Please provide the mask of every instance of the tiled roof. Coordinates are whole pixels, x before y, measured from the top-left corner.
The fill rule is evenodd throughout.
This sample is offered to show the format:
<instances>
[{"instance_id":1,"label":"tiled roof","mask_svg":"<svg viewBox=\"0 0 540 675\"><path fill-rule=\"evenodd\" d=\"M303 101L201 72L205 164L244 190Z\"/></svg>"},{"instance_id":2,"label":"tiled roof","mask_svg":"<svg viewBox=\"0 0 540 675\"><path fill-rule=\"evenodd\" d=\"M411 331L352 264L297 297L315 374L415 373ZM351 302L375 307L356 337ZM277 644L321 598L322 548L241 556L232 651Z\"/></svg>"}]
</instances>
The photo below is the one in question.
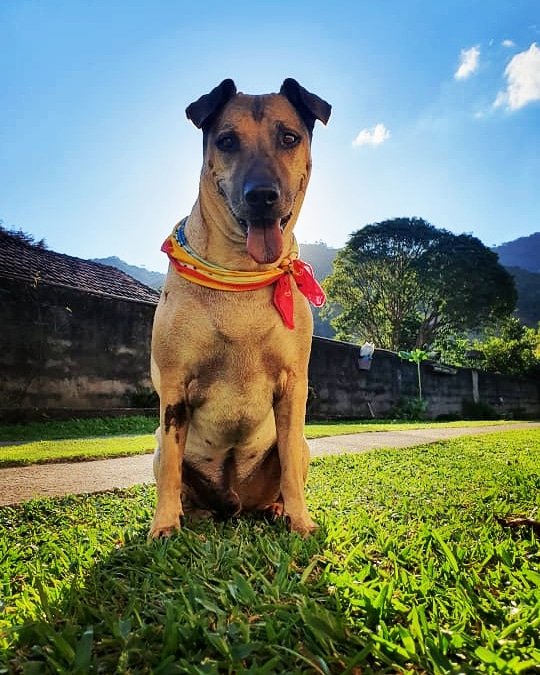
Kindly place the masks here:
<instances>
[{"instance_id":1,"label":"tiled roof","mask_svg":"<svg viewBox=\"0 0 540 675\"><path fill-rule=\"evenodd\" d=\"M143 284L117 268L54 252L36 245L26 243L18 237L4 231L0 230L0 277L4 277L32 282L72 288L93 294L109 296L132 301L156 304L159 298L159 292Z\"/></svg>"}]
</instances>

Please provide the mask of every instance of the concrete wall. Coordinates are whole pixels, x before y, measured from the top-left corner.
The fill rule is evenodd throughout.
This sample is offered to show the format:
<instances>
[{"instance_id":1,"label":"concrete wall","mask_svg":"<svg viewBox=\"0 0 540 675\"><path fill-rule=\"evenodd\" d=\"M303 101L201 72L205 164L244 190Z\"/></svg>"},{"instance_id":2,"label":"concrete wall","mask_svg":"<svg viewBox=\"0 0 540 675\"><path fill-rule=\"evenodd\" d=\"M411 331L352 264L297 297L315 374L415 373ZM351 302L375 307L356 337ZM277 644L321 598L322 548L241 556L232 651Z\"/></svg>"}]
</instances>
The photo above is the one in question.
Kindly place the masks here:
<instances>
[{"instance_id":1,"label":"concrete wall","mask_svg":"<svg viewBox=\"0 0 540 675\"><path fill-rule=\"evenodd\" d=\"M151 387L149 376L151 328L155 306L149 303L129 302L105 296L91 295L76 290L42 284L33 285L1 278L0 285L0 408L6 410L71 408L82 409L130 406L130 394L139 388Z\"/></svg>"},{"instance_id":2,"label":"concrete wall","mask_svg":"<svg viewBox=\"0 0 540 675\"><path fill-rule=\"evenodd\" d=\"M396 407L401 399L416 398L418 394L416 365L402 360L395 353L384 350L376 350L369 370L362 370L359 366L361 349L356 345L314 337L309 371L310 393L308 413L311 418L369 418L372 413L377 417L385 417ZM463 368L453 368L441 369L438 364L426 362L421 366L423 394L428 406L426 416L433 419L443 415L461 415L463 400L481 401L493 407L502 415L517 415L540 416L540 382L534 380L479 372Z\"/></svg>"},{"instance_id":3,"label":"concrete wall","mask_svg":"<svg viewBox=\"0 0 540 675\"><path fill-rule=\"evenodd\" d=\"M107 410L131 406L133 391L151 387L149 372L151 329L155 307L152 303L128 302L104 296L91 295L67 288L30 284L0 279L0 419L7 419L19 412L36 410L52 412L67 409L103 414ZM311 393L308 413L311 418L357 418L382 417L388 415L403 398L417 397L416 365L401 361L395 353L377 349L369 371L359 369L359 346L314 337L309 375ZM450 374L434 371L433 365L422 364L424 396L428 403L427 416L434 418L440 415L461 415L462 400L480 400L489 404L502 414L514 413L540 417L540 382L473 371L466 369L451 369Z\"/></svg>"}]
</instances>

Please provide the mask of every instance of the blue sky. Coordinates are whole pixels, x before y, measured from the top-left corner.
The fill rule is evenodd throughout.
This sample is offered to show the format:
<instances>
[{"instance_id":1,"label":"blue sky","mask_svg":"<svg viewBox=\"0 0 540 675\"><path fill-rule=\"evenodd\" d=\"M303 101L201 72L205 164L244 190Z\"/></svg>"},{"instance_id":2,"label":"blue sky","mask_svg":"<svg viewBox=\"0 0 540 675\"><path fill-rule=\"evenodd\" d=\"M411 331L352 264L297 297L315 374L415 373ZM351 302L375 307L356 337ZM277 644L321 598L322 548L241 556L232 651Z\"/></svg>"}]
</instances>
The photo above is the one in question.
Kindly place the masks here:
<instances>
[{"instance_id":1,"label":"blue sky","mask_svg":"<svg viewBox=\"0 0 540 675\"><path fill-rule=\"evenodd\" d=\"M368 223L399 216L418 216L456 233L471 232L489 246L540 231L540 3L536 0L390 0L311 2L187 2L167 0L1 0L0 9L0 220L46 240L51 249L86 258L116 255L131 263L164 271L167 262L158 249L175 222L188 213L196 197L202 150L201 134L185 119L184 107L227 77L232 77L240 90L249 93L277 92L284 77L292 76L334 105L328 128L318 124L314 134L312 179L297 229L299 240L342 246L350 233Z\"/></svg>"}]
</instances>

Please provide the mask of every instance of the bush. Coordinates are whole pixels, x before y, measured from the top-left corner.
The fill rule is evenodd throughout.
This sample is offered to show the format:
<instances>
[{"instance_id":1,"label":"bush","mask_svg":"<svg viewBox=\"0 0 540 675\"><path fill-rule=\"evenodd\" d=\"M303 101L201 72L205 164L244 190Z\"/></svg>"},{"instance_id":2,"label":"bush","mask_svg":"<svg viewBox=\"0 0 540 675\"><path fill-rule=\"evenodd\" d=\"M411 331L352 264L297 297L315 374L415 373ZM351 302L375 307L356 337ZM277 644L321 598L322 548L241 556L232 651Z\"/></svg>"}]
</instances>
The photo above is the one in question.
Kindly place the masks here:
<instances>
[{"instance_id":1,"label":"bush","mask_svg":"<svg viewBox=\"0 0 540 675\"><path fill-rule=\"evenodd\" d=\"M462 411L463 419L470 420L495 420L500 418L500 416L496 410L496 409L484 401L475 402L470 400L464 399L462 403Z\"/></svg>"},{"instance_id":2,"label":"bush","mask_svg":"<svg viewBox=\"0 0 540 675\"><path fill-rule=\"evenodd\" d=\"M427 402L418 398L402 398L392 412L390 417L393 419L412 420L420 420L424 418L427 407Z\"/></svg>"},{"instance_id":3,"label":"bush","mask_svg":"<svg viewBox=\"0 0 540 675\"><path fill-rule=\"evenodd\" d=\"M462 415L456 412L457 413L446 413L440 414L436 417L436 421L446 422L457 421L462 419Z\"/></svg>"},{"instance_id":4,"label":"bush","mask_svg":"<svg viewBox=\"0 0 540 675\"><path fill-rule=\"evenodd\" d=\"M442 353L442 360L454 365L486 371L519 376L534 377L540 376L540 327L536 329L522 325L518 319L510 317L494 328L487 329L482 336L475 339L459 336L450 336L438 345Z\"/></svg>"},{"instance_id":5,"label":"bush","mask_svg":"<svg viewBox=\"0 0 540 675\"><path fill-rule=\"evenodd\" d=\"M139 387L129 394L129 398L131 406L137 408L157 408L159 405L159 399L158 395L154 390L149 388Z\"/></svg>"}]
</instances>

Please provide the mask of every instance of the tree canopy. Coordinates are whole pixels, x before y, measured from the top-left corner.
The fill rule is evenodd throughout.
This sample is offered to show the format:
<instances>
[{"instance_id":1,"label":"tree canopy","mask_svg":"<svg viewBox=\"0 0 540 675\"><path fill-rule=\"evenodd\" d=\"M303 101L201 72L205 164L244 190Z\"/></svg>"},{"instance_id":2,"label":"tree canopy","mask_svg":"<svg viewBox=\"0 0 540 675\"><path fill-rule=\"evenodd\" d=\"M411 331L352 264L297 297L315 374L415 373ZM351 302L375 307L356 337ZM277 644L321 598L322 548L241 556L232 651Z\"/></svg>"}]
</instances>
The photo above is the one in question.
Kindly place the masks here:
<instances>
[{"instance_id":1,"label":"tree canopy","mask_svg":"<svg viewBox=\"0 0 540 675\"><path fill-rule=\"evenodd\" d=\"M517 297L512 276L499 264L497 255L469 234L457 235L434 226L420 218L396 218L367 226L353 233L347 244L336 256L332 273L324 283L330 304L328 312L334 315L332 322L339 338L375 341L377 346L393 350L432 347L438 338L450 333L478 329L511 313L515 306Z\"/></svg>"},{"instance_id":2,"label":"tree canopy","mask_svg":"<svg viewBox=\"0 0 540 675\"><path fill-rule=\"evenodd\" d=\"M19 229L18 230L4 227L3 221L0 219L0 238L10 238L15 239L25 244L39 248L44 249L48 248L45 238L38 241L35 240L34 236Z\"/></svg>"},{"instance_id":3,"label":"tree canopy","mask_svg":"<svg viewBox=\"0 0 540 675\"><path fill-rule=\"evenodd\" d=\"M441 346L441 358L446 363L459 366L506 374L535 377L540 376L540 322L535 329L522 324L517 317L508 317L500 322L498 326L490 326L480 335L474 337L460 336L453 336Z\"/></svg>"}]
</instances>

